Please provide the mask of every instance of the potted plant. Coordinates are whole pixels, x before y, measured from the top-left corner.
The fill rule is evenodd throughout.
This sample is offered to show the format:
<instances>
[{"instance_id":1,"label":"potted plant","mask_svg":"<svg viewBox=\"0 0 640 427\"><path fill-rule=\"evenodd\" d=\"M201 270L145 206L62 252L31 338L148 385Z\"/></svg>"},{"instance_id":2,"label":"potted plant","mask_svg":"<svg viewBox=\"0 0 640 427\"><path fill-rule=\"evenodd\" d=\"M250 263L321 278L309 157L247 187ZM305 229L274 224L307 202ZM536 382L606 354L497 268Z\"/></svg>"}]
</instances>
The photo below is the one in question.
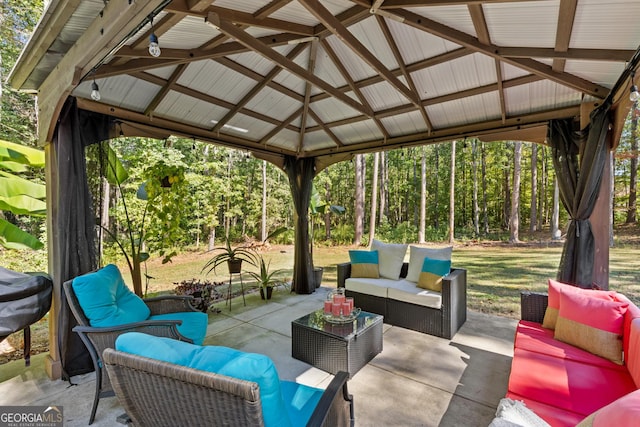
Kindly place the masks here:
<instances>
[{"instance_id":1,"label":"potted plant","mask_svg":"<svg viewBox=\"0 0 640 427\"><path fill-rule=\"evenodd\" d=\"M254 252L251 248L240 246L232 248L230 240L227 236L224 246L216 247L210 251L218 251L204 266L201 271L208 275L211 271L215 271L218 266L224 263L228 264L229 274L235 274L240 273L242 268L242 262L247 261L252 265L256 265L255 259L256 257Z\"/></svg>"},{"instance_id":2,"label":"potted plant","mask_svg":"<svg viewBox=\"0 0 640 427\"><path fill-rule=\"evenodd\" d=\"M278 270L269 271L270 261L266 264L263 257L259 256L258 262L259 272L248 272L257 282L257 284L260 290L261 298L267 300L271 299L273 288L280 282L274 276L283 270L277 269Z\"/></svg>"}]
</instances>

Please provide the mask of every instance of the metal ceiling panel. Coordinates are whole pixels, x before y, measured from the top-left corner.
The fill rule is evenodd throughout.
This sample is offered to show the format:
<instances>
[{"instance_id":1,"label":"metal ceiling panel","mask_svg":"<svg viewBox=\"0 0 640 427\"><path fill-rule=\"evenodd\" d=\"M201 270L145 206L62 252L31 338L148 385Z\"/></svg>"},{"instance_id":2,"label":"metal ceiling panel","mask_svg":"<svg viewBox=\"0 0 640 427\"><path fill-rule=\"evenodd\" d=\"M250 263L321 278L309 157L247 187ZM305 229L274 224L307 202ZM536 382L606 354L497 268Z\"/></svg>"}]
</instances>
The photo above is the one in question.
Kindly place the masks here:
<instances>
[{"instance_id":1,"label":"metal ceiling panel","mask_svg":"<svg viewBox=\"0 0 640 427\"><path fill-rule=\"evenodd\" d=\"M128 76L116 76L118 77L107 79L97 79L96 82L98 84L102 102L111 105L132 110L138 112L144 112L145 108L152 100L161 87L148 82ZM73 91L72 95L86 98L90 98L91 86L94 80L86 80Z\"/></svg>"},{"instance_id":2,"label":"metal ceiling panel","mask_svg":"<svg viewBox=\"0 0 640 427\"><path fill-rule=\"evenodd\" d=\"M382 124L387 130L391 136L397 136L415 133L423 132L428 130L421 113L417 111L407 113L388 117L381 119Z\"/></svg>"},{"instance_id":3,"label":"metal ceiling panel","mask_svg":"<svg viewBox=\"0 0 640 427\"><path fill-rule=\"evenodd\" d=\"M220 131L229 135L240 136L255 141L259 140L271 131L275 126L274 124L259 120L240 113L238 113L226 124L222 128Z\"/></svg>"},{"instance_id":4,"label":"metal ceiling panel","mask_svg":"<svg viewBox=\"0 0 640 427\"><path fill-rule=\"evenodd\" d=\"M319 149L331 148L336 146L336 145L332 138L323 131L314 131L316 132L305 133L303 148L303 151L311 151Z\"/></svg>"},{"instance_id":5,"label":"metal ceiling panel","mask_svg":"<svg viewBox=\"0 0 640 427\"><path fill-rule=\"evenodd\" d=\"M410 103L410 101L387 82L384 81L377 84L361 88L361 92L365 97L374 111L378 111Z\"/></svg>"},{"instance_id":6,"label":"metal ceiling panel","mask_svg":"<svg viewBox=\"0 0 640 427\"><path fill-rule=\"evenodd\" d=\"M335 36L331 36L326 39L332 49L335 51L336 55L340 60L342 64L346 69L348 73L355 82L378 74L372 68Z\"/></svg>"},{"instance_id":7,"label":"metal ceiling panel","mask_svg":"<svg viewBox=\"0 0 640 427\"><path fill-rule=\"evenodd\" d=\"M492 58L479 54L474 54L461 57L454 60L436 65L435 66L412 73L412 77L420 94L424 94L422 99L426 99L448 94L460 92L478 86L482 86L497 82L497 78L495 72L495 62Z\"/></svg>"},{"instance_id":8,"label":"metal ceiling panel","mask_svg":"<svg viewBox=\"0 0 640 427\"><path fill-rule=\"evenodd\" d=\"M447 128L459 125L469 124L479 120L485 121L502 117L498 105L499 96L497 92L487 93L447 102L427 107L426 110L435 128Z\"/></svg>"},{"instance_id":9,"label":"metal ceiling panel","mask_svg":"<svg viewBox=\"0 0 640 427\"><path fill-rule=\"evenodd\" d=\"M398 68L398 64L388 43L374 15L351 26L348 29L364 46L374 56L388 69L393 70Z\"/></svg>"},{"instance_id":10,"label":"metal ceiling panel","mask_svg":"<svg viewBox=\"0 0 640 427\"><path fill-rule=\"evenodd\" d=\"M634 0L611 0L607 1L597 0L580 0L577 5L575 22L574 22L570 44L570 48L622 49L630 49L635 50L638 46L638 40L640 40L640 26L638 22L638 16L640 16L640 1Z\"/></svg>"},{"instance_id":11,"label":"metal ceiling panel","mask_svg":"<svg viewBox=\"0 0 640 427\"><path fill-rule=\"evenodd\" d=\"M303 95L305 91L306 83L303 79L285 70L284 70L276 76L273 80L278 83L287 88L301 95Z\"/></svg>"},{"instance_id":12,"label":"metal ceiling panel","mask_svg":"<svg viewBox=\"0 0 640 427\"><path fill-rule=\"evenodd\" d=\"M521 68L513 66L509 64L502 62L501 65L502 74L503 80L508 80L528 75L531 73Z\"/></svg>"},{"instance_id":13,"label":"metal ceiling panel","mask_svg":"<svg viewBox=\"0 0 640 427\"><path fill-rule=\"evenodd\" d=\"M289 3L269 16L271 18L287 21L309 26L315 26L319 24L319 22L313 15L309 14L306 8L296 1Z\"/></svg>"},{"instance_id":14,"label":"metal ceiling panel","mask_svg":"<svg viewBox=\"0 0 640 427\"><path fill-rule=\"evenodd\" d=\"M322 46L319 46L316 61L315 75L335 87L340 87L346 85L347 82L327 53Z\"/></svg>"},{"instance_id":15,"label":"metal ceiling panel","mask_svg":"<svg viewBox=\"0 0 640 427\"><path fill-rule=\"evenodd\" d=\"M515 116L532 112L548 110L575 105L579 105L581 101L581 97L580 93L566 87L550 81L540 81L528 84L505 89L505 104L508 116Z\"/></svg>"},{"instance_id":16,"label":"metal ceiling panel","mask_svg":"<svg viewBox=\"0 0 640 427\"><path fill-rule=\"evenodd\" d=\"M146 71L147 73L161 78L167 80L169 79L177 67L178 66L167 66L169 67L164 67L152 69L150 69Z\"/></svg>"},{"instance_id":17,"label":"metal ceiling panel","mask_svg":"<svg viewBox=\"0 0 640 427\"><path fill-rule=\"evenodd\" d=\"M459 45L435 36L431 34L400 23L389 19L385 18L403 59L406 64L410 64L415 63L426 58L431 58L461 47Z\"/></svg>"},{"instance_id":18,"label":"metal ceiling panel","mask_svg":"<svg viewBox=\"0 0 640 427\"><path fill-rule=\"evenodd\" d=\"M267 144L273 146L284 149L291 150L295 151L298 145L298 141L299 135L292 131L287 129L283 129L275 135L275 136L268 140Z\"/></svg>"},{"instance_id":19,"label":"metal ceiling panel","mask_svg":"<svg viewBox=\"0 0 640 427\"><path fill-rule=\"evenodd\" d=\"M250 89L255 83L255 81L220 64L214 61L208 60L204 60L193 63L187 68L178 81L179 84L192 88L200 92L234 103L240 100Z\"/></svg>"},{"instance_id":20,"label":"metal ceiling panel","mask_svg":"<svg viewBox=\"0 0 640 427\"><path fill-rule=\"evenodd\" d=\"M322 121L326 123L357 116L360 114L349 106L342 102L334 98L327 98L313 103L313 109Z\"/></svg>"},{"instance_id":21,"label":"metal ceiling panel","mask_svg":"<svg viewBox=\"0 0 640 427\"><path fill-rule=\"evenodd\" d=\"M177 24L163 34L159 35L159 44L161 48L186 49L194 49L220 34L214 27L206 23L201 17L186 16Z\"/></svg>"},{"instance_id":22,"label":"metal ceiling panel","mask_svg":"<svg viewBox=\"0 0 640 427\"><path fill-rule=\"evenodd\" d=\"M282 31L265 28L257 27L250 27L246 29L245 28L245 32L249 34L255 38L258 38L272 35L281 34L281 32Z\"/></svg>"},{"instance_id":23,"label":"metal ceiling panel","mask_svg":"<svg viewBox=\"0 0 640 427\"><path fill-rule=\"evenodd\" d=\"M265 6L265 2L262 0L215 0L215 6L239 11L252 14L261 8Z\"/></svg>"},{"instance_id":24,"label":"metal ceiling panel","mask_svg":"<svg viewBox=\"0 0 640 427\"><path fill-rule=\"evenodd\" d=\"M384 137L373 120L365 120L358 122L332 128L332 132L345 144L348 144L379 139L383 139Z\"/></svg>"},{"instance_id":25,"label":"metal ceiling panel","mask_svg":"<svg viewBox=\"0 0 640 427\"><path fill-rule=\"evenodd\" d=\"M210 120L219 120L225 115L228 110L219 106L211 104L190 96L178 93L174 91L170 91L160 103L153 113L157 116L180 122L187 123L205 129L211 129L214 125Z\"/></svg>"},{"instance_id":26,"label":"metal ceiling panel","mask_svg":"<svg viewBox=\"0 0 640 427\"><path fill-rule=\"evenodd\" d=\"M447 26L466 33L475 37L477 37L475 29L467 5L448 5L446 6L439 6L410 8L411 11L420 15L439 22Z\"/></svg>"},{"instance_id":27,"label":"metal ceiling panel","mask_svg":"<svg viewBox=\"0 0 640 427\"><path fill-rule=\"evenodd\" d=\"M607 87L611 86L610 82L614 82L618 76L622 73L624 67L623 63L607 62L585 61L567 60L565 67L565 71L575 75L597 83Z\"/></svg>"},{"instance_id":28,"label":"metal ceiling panel","mask_svg":"<svg viewBox=\"0 0 640 427\"><path fill-rule=\"evenodd\" d=\"M501 3L483 4L483 10L488 27L492 43L502 46L535 47L551 48L555 47L557 24L559 9L559 0L550 0L548 1L534 1L507 3Z\"/></svg>"},{"instance_id":29,"label":"metal ceiling panel","mask_svg":"<svg viewBox=\"0 0 640 427\"><path fill-rule=\"evenodd\" d=\"M279 120L284 120L303 105L301 104L303 103L295 102L289 97L282 93L268 87L265 87L248 102L246 106L249 110L255 111Z\"/></svg>"}]
</instances>

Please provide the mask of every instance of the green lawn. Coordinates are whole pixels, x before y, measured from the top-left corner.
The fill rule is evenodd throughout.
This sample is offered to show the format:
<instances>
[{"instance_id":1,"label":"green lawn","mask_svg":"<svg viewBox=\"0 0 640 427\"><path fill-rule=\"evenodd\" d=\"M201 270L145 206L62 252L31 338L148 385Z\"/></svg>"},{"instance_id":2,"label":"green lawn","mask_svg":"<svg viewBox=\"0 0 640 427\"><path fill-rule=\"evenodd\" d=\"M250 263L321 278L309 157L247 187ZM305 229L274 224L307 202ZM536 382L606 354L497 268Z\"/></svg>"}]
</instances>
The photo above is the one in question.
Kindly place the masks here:
<instances>
[{"instance_id":1,"label":"green lawn","mask_svg":"<svg viewBox=\"0 0 640 427\"><path fill-rule=\"evenodd\" d=\"M453 266L468 269L468 309L517 318L519 317L519 295L521 290L545 291L547 279L555 276L562 249L561 244L525 244L514 246L505 243L494 242L485 244L455 245L453 253ZM155 278L150 281L149 291L154 292L170 290L181 280L196 278L224 281L229 279L225 266L216 273L205 277L201 273L201 269L210 255L203 251L183 254L173 259L171 263L163 265L158 258L148 262L148 274ZM634 245L620 245L611 249L610 258L610 288L622 292L635 302L640 304L640 248ZM336 286L336 264L347 261L349 247L319 247L314 250L315 265L324 267L323 286ZM271 260L271 269L283 269L282 278L286 281L291 281L293 264L293 246L275 246L262 252L266 260ZM245 285L250 280L245 275ZM121 270L127 275L126 267Z\"/></svg>"}]
</instances>

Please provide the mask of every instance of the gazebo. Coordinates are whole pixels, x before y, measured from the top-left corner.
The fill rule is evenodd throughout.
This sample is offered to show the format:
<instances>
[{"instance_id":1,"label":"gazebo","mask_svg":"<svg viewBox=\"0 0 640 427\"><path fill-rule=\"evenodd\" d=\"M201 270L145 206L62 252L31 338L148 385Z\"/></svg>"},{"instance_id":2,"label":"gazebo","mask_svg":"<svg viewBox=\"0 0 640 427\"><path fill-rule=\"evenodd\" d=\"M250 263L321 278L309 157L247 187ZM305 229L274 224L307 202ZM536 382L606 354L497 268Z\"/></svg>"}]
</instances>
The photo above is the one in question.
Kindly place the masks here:
<instances>
[{"instance_id":1,"label":"gazebo","mask_svg":"<svg viewBox=\"0 0 640 427\"><path fill-rule=\"evenodd\" d=\"M60 291L61 282L97 267L89 255L94 224L88 204L84 151L87 145L120 135L163 138L175 135L241 149L281 167L288 175L296 213L295 292L313 293L306 215L313 176L328 165L351 158L355 154L475 137L485 141L522 140L551 145L563 203L572 217L562 261L560 278L580 284L608 284L609 183L609 153L616 148L631 101L640 54L640 2L633 0L606 2L591 0L436 0L421 2L406 0L51 0L8 80L13 87L38 94L39 139L47 154L49 265L55 288L51 319L66 317ZM48 366L50 376L59 377L68 357L64 326L52 322L51 354Z\"/></svg>"}]
</instances>

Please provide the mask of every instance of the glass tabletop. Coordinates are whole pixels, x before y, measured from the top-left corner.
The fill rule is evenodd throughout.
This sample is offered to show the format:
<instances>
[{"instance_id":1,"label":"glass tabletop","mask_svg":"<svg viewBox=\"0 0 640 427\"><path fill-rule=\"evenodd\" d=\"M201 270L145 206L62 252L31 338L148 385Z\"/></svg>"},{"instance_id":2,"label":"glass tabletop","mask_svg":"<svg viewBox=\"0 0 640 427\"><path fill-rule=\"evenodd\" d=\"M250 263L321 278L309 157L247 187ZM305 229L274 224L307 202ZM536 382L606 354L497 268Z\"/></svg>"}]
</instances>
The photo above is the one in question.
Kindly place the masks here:
<instances>
[{"instance_id":1,"label":"glass tabletop","mask_svg":"<svg viewBox=\"0 0 640 427\"><path fill-rule=\"evenodd\" d=\"M382 316L377 314L361 311L355 319L348 323L333 323L326 320L323 310L320 309L293 321L293 323L301 326L319 331L338 337L346 339L361 333L372 325L382 320Z\"/></svg>"}]
</instances>

